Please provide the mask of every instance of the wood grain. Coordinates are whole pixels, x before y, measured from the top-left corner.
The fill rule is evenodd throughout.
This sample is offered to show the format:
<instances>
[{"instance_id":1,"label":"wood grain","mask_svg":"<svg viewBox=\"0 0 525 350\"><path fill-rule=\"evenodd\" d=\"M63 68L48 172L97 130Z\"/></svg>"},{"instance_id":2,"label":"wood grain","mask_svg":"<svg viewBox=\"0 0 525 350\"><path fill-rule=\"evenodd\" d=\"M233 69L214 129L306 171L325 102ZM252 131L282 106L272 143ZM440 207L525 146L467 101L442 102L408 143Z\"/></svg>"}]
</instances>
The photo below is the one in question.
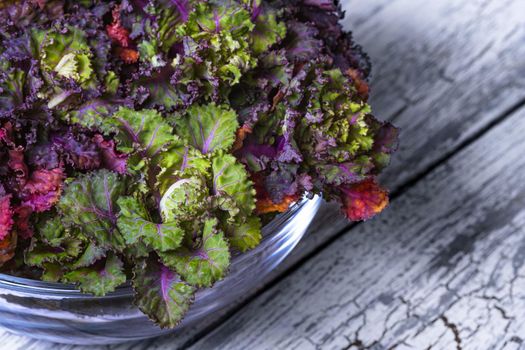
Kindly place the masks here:
<instances>
[{"instance_id":1,"label":"wood grain","mask_svg":"<svg viewBox=\"0 0 525 350\"><path fill-rule=\"evenodd\" d=\"M389 211L376 220L358 225L271 289L267 291L208 336L194 345L192 349L411 349L515 349L524 341L525 329L525 196L525 142L525 107L503 123L444 163L393 202Z\"/></svg>"},{"instance_id":2,"label":"wood grain","mask_svg":"<svg viewBox=\"0 0 525 350\"><path fill-rule=\"evenodd\" d=\"M362 1L342 1L348 15L345 24L369 53L374 65L372 84L372 103L376 115L384 119L391 119L402 128L402 144L392 166L382 179L394 192L419 177L496 122L505 117L514 106L523 103L525 79L525 48L522 44L525 39L525 31L520 14L524 12L522 0L457 2L452 0L426 3L415 0L376 0ZM348 225L332 206L324 206L307 236L293 254L276 272L271 279L281 276L332 240ZM168 348L191 343L204 332L212 329L215 319L211 318L199 328L187 330L183 333L156 340L118 346L111 349L131 349ZM51 345L0 332L0 340L12 349L46 349ZM72 348L68 346L55 346L59 350Z\"/></svg>"}]
</instances>

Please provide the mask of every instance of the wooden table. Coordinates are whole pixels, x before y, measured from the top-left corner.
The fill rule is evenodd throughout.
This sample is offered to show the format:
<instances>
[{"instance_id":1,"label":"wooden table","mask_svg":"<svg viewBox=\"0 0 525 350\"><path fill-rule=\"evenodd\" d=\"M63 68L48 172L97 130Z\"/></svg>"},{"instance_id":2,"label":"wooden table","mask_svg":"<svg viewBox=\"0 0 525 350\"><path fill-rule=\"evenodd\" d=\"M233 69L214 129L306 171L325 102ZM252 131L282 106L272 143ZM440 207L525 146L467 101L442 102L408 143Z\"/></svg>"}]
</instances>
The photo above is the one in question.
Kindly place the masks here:
<instances>
[{"instance_id":1,"label":"wooden table","mask_svg":"<svg viewBox=\"0 0 525 350\"><path fill-rule=\"evenodd\" d=\"M305 238L292 254L258 290L225 313L211 318L199 328L153 340L100 348L125 350L190 348L201 349L525 349L525 0L440 0L434 1L400 0L352 0L344 2L347 13L345 24L369 53L374 63L372 104L378 117L391 120L402 129L400 149L382 181L392 189L392 204L382 215L368 222L350 225L330 206L325 204ZM0 349L71 349L75 347L47 343L0 332Z\"/></svg>"}]
</instances>

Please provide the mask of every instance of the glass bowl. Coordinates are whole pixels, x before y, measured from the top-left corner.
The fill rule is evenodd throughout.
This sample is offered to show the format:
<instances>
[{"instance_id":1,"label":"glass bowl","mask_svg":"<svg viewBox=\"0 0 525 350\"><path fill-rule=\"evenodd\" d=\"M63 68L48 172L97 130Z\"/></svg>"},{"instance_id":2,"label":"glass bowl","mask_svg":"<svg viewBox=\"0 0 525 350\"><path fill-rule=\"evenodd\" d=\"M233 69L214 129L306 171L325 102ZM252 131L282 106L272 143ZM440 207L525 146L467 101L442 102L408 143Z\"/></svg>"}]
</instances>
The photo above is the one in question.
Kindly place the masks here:
<instances>
[{"instance_id":1,"label":"glass bowl","mask_svg":"<svg viewBox=\"0 0 525 350\"><path fill-rule=\"evenodd\" d=\"M202 320L207 316L233 303L248 293L253 288L289 254L302 237L319 208L321 199L317 196L310 200L304 199L276 218L263 228L263 240L259 246L247 253L234 255L229 273L226 278L216 284L211 288L198 291L195 301L181 324L176 329L161 329L154 324L132 304L133 291L129 284L121 286L114 292L102 297L83 294L72 285L45 282L0 274L0 326L13 333L49 341L61 343L90 345L99 344L111 344L150 338L179 331Z\"/></svg>"}]
</instances>

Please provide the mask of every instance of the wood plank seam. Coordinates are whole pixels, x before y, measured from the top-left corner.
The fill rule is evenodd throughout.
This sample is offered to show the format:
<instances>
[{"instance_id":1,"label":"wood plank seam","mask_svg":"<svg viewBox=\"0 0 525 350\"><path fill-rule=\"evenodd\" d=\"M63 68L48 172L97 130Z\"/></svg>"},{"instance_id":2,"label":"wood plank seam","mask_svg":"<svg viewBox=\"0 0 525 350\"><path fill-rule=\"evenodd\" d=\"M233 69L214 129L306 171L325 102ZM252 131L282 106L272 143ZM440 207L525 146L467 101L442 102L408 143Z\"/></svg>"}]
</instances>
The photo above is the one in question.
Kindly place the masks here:
<instances>
[{"instance_id":1,"label":"wood plank seam","mask_svg":"<svg viewBox=\"0 0 525 350\"><path fill-rule=\"evenodd\" d=\"M391 193L391 199L395 199L434 170L452 157L457 153L464 149L482 137L493 128L502 123L516 113L522 108L525 107L525 95L524 97L511 106L484 126L465 139L453 148L446 152L432 163L424 169L412 176ZM402 141L402 134L401 136L401 143Z\"/></svg>"}]
</instances>

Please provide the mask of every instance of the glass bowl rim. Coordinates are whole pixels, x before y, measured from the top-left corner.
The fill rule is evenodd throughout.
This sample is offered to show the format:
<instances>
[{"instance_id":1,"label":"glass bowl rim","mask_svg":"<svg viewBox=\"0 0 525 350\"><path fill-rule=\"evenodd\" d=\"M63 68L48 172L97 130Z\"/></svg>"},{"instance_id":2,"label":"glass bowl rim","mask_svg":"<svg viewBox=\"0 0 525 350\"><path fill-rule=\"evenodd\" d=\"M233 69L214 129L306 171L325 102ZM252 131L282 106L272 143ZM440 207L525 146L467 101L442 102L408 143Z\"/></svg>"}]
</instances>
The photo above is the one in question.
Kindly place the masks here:
<instances>
[{"instance_id":1,"label":"glass bowl rim","mask_svg":"<svg viewBox=\"0 0 525 350\"><path fill-rule=\"evenodd\" d=\"M39 280L15 276L3 273L0 273L0 289L3 288L28 293L32 292L41 294L44 293L58 296L62 296L66 295L77 298L84 298L88 299L99 298L131 297L135 294L129 280L118 287L114 291L98 297L91 294L82 292L73 284L68 284L56 282L47 282ZM244 260L256 255L266 247L265 243L269 242L271 238L277 235L290 218L302 208L311 200L319 200L321 196L312 196L306 193L302 199L290 205L287 211L278 215L262 228L263 234L263 238L260 244L253 249L244 253L233 252L232 256L231 267L235 264L241 264Z\"/></svg>"}]
</instances>

